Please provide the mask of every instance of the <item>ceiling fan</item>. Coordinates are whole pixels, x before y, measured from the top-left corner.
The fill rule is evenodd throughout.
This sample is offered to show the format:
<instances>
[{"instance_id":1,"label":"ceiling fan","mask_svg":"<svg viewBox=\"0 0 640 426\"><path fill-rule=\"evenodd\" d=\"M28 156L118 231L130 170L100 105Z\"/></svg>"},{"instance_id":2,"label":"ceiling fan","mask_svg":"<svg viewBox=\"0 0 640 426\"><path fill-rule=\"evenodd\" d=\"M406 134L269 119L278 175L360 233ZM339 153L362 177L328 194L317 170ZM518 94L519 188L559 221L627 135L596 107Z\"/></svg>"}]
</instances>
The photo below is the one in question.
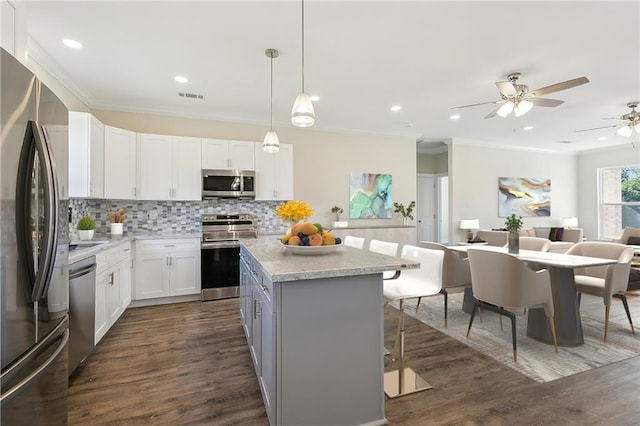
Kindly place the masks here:
<instances>
[{"instance_id":1,"label":"ceiling fan","mask_svg":"<svg viewBox=\"0 0 640 426\"><path fill-rule=\"evenodd\" d=\"M590 82L586 77L576 78L529 91L528 86L518 83L521 73L516 72L508 75L509 81L500 81L495 83L500 93L501 99L497 101L493 101L460 106L452 107L452 109L456 109L488 104L500 105L483 118L487 119L498 115L502 117L507 117L512 111L516 117L521 116L528 112L533 106L550 107L555 107L560 105L565 102L561 100L542 98L537 96L548 94L575 87Z\"/></svg>"},{"instance_id":2,"label":"ceiling fan","mask_svg":"<svg viewBox=\"0 0 640 426\"><path fill-rule=\"evenodd\" d=\"M627 103L627 107L631 108L631 111L617 118L604 118L610 120L623 120L622 126L618 128L616 132L620 135L626 137L630 137L634 129L640 135L640 111L635 111L639 104L639 102L631 102ZM619 124L615 125L612 125L580 130L574 132L582 132L603 129L608 128L612 128L620 126Z\"/></svg>"}]
</instances>

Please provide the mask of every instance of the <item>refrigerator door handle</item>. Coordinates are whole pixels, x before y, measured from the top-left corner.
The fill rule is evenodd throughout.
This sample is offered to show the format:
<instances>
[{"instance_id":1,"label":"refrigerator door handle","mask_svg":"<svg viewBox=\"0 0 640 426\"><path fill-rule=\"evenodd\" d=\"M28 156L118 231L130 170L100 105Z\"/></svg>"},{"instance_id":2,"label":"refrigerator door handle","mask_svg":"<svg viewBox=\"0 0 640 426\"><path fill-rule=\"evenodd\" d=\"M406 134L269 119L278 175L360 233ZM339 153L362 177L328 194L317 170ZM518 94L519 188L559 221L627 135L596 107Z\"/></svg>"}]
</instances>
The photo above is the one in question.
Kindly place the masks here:
<instances>
[{"instance_id":1,"label":"refrigerator door handle","mask_svg":"<svg viewBox=\"0 0 640 426\"><path fill-rule=\"evenodd\" d=\"M29 120L27 127L20 156L16 189L16 232L19 256L24 266L23 272L29 284L28 292L32 303L41 299L46 292L51 279L56 253L57 239L58 205L57 182L50 146L47 142L43 132L37 122ZM32 249L34 226L32 222L41 219L31 217L31 203L33 179L36 155L42 172L44 198L43 215L46 219L44 223L41 249L37 260ZM36 244L39 237L35 236Z\"/></svg>"},{"instance_id":2,"label":"refrigerator door handle","mask_svg":"<svg viewBox=\"0 0 640 426\"><path fill-rule=\"evenodd\" d=\"M59 198L57 176L53 159L52 149L48 141L46 129L33 122L34 139L36 143L36 148L41 160L41 168L44 168L45 183L44 184L44 194L45 198L44 202L46 223L44 227L43 244L44 255L43 264L44 269L39 282L37 280L32 299L34 302L39 300L46 295L50 284L55 262L58 236L58 213Z\"/></svg>"},{"instance_id":3,"label":"refrigerator door handle","mask_svg":"<svg viewBox=\"0 0 640 426\"><path fill-rule=\"evenodd\" d=\"M30 374L6 392L0 396L0 405L3 405L11 399L13 395L20 391L23 387L28 385L32 381L38 378L56 359L65 348L69 339L69 331L67 327L64 331L61 342L52 355L46 361Z\"/></svg>"}]
</instances>

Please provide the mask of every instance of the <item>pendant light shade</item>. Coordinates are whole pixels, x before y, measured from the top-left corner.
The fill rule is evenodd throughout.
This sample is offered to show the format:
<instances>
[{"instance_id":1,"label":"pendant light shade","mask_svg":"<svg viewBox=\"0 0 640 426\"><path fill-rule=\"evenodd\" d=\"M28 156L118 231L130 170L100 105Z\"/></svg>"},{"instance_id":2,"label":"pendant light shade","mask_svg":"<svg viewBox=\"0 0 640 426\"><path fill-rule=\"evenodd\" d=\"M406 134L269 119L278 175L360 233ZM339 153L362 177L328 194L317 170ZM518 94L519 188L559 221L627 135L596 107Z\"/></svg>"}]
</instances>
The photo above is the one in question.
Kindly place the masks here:
<instances>
[{"instance_id":1,"label":"pendant light shade","mask_svg":"<svg viewBox=\"0 0 640 426\"><path fill-rule=\"evenodd\" d=\"M279 152L280 145L278 137L272 126L273 120L273 59L279 56L278 50L274 49L266 49L265 54L270 60L270 129L266 134L264 138L263 144L263 148L264 152L269 153L275 153Z\"/></svg>"},{"instance_id":2,"label":"pendant light shade","mask_svg":"<svg viewBox=\"0 0 640 426\"><path fill-rule=\"evenodd\" d=\"M309 127L313 126L315 119L315 114L313 104L308 95L304 93L300 93L297 97L294 103L291 114L291 121L294 126L299 127Z\"/></svg>"},{"instance_id":3,"label":"pendant light shade","mask_svg":"<svg viewBox=\"0 0 640 426\"><path fill-rule=\"evenodd\" d=\"M279 139L275 131L269 130L266 134L263 143L263 148L264 152L269 153L275 153L279 152Z\"/></svg>"},{"instance_id":4,"label":"pendant light shade","mask_svg":"<svg viewBox=\"0 0 640 426\"><path fill-rule=\"evenodd\" d=\"M637 122L634 127L637 133L640 133L640 120L638 121Z\"/></svg>"},{"instance_id":5,"label":"pendant light shade","mask_svg":"<svg viewBox=\"0 0 640 426\"><path fill-rule=\"evenodd\" d=\"M291 123L297 127L312 127L315 121L315 113L313 104L309 97L305 92L304 79L304 34L305 36L304 27L304 0L302 0L302 47L302 92L297 97L294 103L291 114Z\"/></svg>"}]
</instances>

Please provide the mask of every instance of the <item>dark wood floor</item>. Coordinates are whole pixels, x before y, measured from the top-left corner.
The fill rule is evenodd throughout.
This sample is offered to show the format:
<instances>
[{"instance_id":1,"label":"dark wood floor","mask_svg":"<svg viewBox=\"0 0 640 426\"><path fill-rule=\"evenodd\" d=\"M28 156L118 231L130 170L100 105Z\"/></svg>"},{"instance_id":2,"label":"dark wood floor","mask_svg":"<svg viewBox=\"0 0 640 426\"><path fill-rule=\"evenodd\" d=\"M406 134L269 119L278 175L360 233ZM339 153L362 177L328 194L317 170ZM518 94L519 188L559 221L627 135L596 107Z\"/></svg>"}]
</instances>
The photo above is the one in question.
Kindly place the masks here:
<instances>
[{"instance_id":1,"label":"dark wood floor","mask_svg":"<svg viewBox=\"0 0 640 426\"><path fill-rule=\"evenodd\" d=\"M238 314L237 299L209 302L193 302L129 309L101 342L89 358L71 378L69 392L69 425L127 425L142 424L165 425L269 425ZM500 364L459 342L407 316L407 362L433 385L435 389L385 402L386 417L394 425L453 424L525 424L640 425L640 357L610 365L549 383L537 383L509 368ZM391 347L398 311L387 306L385 321L385 342Z\"/></svg>"}]
</instances>

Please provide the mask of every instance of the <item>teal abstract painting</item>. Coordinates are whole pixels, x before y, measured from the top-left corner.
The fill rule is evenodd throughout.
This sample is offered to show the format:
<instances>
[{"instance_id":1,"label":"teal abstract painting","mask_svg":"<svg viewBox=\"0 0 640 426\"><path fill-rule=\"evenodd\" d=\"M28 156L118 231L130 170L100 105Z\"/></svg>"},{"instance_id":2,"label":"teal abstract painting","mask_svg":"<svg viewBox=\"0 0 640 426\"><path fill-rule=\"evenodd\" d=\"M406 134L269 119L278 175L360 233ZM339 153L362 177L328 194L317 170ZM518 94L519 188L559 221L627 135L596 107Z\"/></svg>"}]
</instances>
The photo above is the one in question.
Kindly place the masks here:
<instances>
[{"instance_id":1,"label":"teal abstract painting","mask_svg":"<svg viewBox=\"0 0 640 426\"><path fill-rule=\"evenodd\" d=\"M349 214L349 219L367 219L392 218L393 211L392 192L392 178L391 174L385 174L363 173L352 172L350 175L350 191Z\"/></svg>"}]
</instances>

